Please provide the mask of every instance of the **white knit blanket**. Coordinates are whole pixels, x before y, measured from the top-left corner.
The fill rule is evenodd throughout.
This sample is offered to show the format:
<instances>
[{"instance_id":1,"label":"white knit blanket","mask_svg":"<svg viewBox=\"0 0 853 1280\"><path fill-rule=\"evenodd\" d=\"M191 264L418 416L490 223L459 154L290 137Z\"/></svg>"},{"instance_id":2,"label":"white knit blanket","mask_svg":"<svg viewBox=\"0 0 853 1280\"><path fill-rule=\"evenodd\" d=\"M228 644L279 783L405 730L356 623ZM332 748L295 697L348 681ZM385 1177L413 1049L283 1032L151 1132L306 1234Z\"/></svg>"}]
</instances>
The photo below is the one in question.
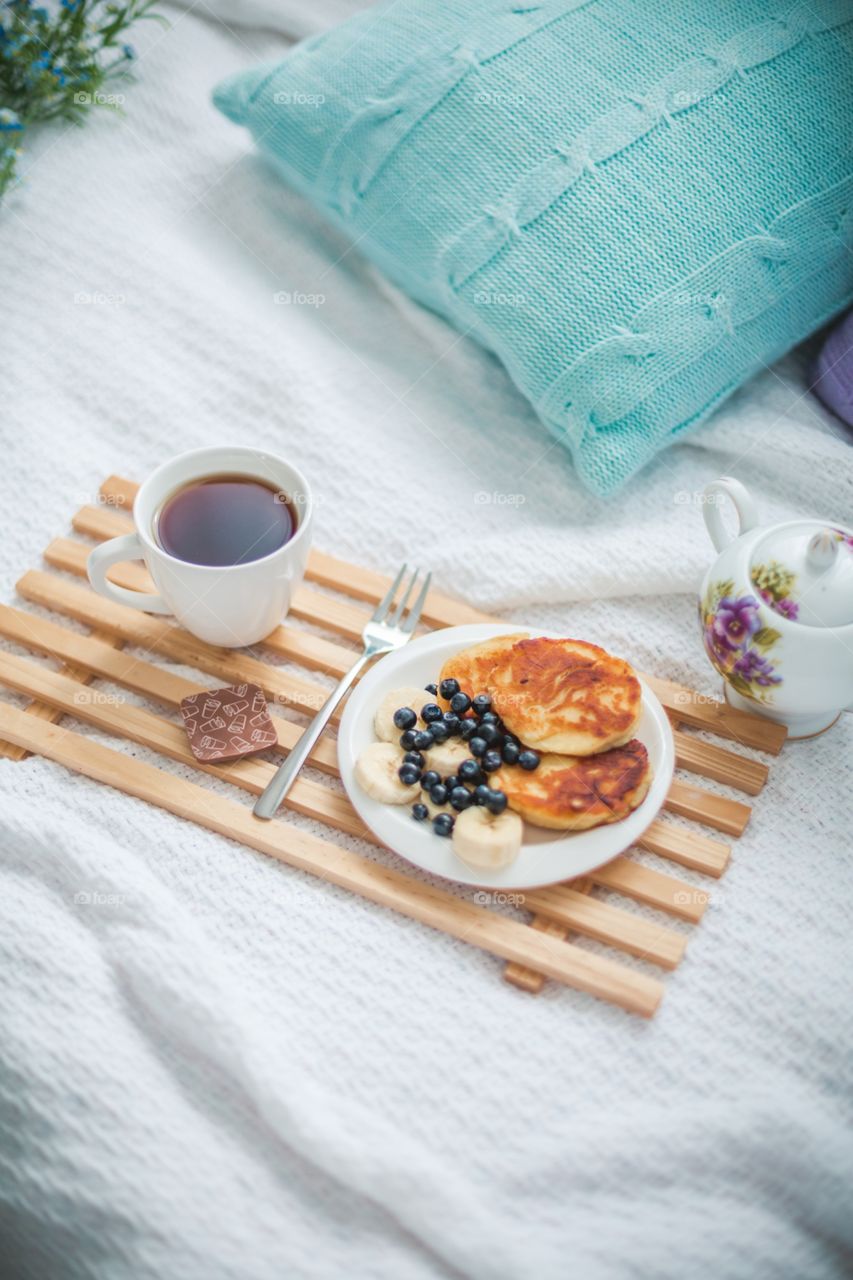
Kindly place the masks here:
<instances>
[{"instance_id":1,"label":"white knit blanket","mask_svg":"<svg viewBox=\"0 0 853 1280\"><path fill-rule=\"evenodd\" d=\"M0 1251L3 1274L26 1280L275 1280L297 1277L643 1280L816 1280L848 1274L853 1246L848 1194L853 1167L850 1117L853 716L826 735L783 752L653 1023L552 984L535 999L502 984L499 963L482 953L41 760L0 764ZM171 452L215 441L255 442L295 457L319 490L317 546L388 571L406 557L432 567L441 586L514 621L553 626L610 646L646 669L718 693L697 636L694 591L711 554L695 494L717 474L736 474L753 489L768 520L803 512L850 520L853 492L849 439L807 391L809 351L768 370L610 504L589 497L495 360L401 296L251 155L247 139L208 105L217 78L285 48L285 36L236 24L248 17L269 25L277 12L221 3L228 29L201 2L140 34L138 82L127 89L126 114L47 134L29 151L27 184L0 210L0 279L4 280L1 597L12 602L15 582L110 471L141 477ZM291 3L279 11L305 28L348 7Z\"/></svg>"}]
</instances>

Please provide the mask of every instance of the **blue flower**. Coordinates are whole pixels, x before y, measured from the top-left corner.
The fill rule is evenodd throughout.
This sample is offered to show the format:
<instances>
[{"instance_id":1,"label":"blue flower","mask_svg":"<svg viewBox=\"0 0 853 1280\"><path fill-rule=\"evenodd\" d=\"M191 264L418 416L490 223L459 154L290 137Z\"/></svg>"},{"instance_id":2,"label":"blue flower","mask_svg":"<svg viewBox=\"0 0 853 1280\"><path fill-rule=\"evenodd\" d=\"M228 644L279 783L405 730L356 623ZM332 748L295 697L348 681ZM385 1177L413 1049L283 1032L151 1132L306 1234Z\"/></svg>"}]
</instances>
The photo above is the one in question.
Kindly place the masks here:
<instances>
[{"instance_id":1,"label":"blue flower","mask_svg":"<svg viewBox=\"0 0 853 1280\"><path fill-rule=\"evenodd\" d=\"M9 108L0 108L0 131L7 132L19 131L23 128L17 114Z\"/></svg>"},{"instance_id":2,"label":"blue flower","mask_svg":"<svg viewBox=\"0 0 853 1280\"><path fill-rule=\"evenodd\" d=\"M28 44L32 42L32 37L27 34L20 34L11 39L7 39L4 45L5 52L8 56L12 56Z\"/></svg>"},{"instance_id":3,"label":"blue flower","mask_svg":"<svg viewBox=\"0 0 853 1280\"><path fill-rule=\"evenodd\" d=\"M46 23L49 21L49 16L48 11L44 8L40 7L32 10L32 16L34 20Z\"/></svg>"},{"instance_id":4,"label":"blue flower","mask_svg":"<svg viewBox=\"0 0 853 1280\"><path fill-rule=\"evenodd\" d=\"M61 7L73 13L78 8L80 0L61 0Z\"/></svg>"}]
</instances>

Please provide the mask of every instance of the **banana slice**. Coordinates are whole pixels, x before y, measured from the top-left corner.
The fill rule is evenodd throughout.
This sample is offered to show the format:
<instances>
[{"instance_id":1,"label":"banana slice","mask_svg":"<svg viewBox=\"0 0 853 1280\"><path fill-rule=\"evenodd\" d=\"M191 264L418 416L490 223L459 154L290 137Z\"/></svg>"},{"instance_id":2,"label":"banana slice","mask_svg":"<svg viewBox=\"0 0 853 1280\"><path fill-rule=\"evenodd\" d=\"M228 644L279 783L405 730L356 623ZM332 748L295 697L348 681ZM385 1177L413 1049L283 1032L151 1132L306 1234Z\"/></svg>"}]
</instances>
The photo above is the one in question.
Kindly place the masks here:
<instances>
[{"instance_id":1,"label":"banana slice","mask_svg":"<svg viewBox=\"0 0 853 1280\"><path fill-rule=\"evenodd\" d=\"M419 719L421 708L433 699L427 691L413 686L407 686L390 692L381 700L375 714L374 730L379 741L398 743L402 731L394 724L393 715L401 707L410 707L419 717L417 728L424 728L423 722Z\"/></svg>"},{"instance_id":2,"label":"banana slice","mask_svg":"<svg viewBox=\"0 0 853 1280\"><path fill-rule=\"evenodd\" d=\"M453 849L460 858L468 864L477 868L497 869L507 866L518 856L522 841L522 820L517 814L506 810L498 815L491 814L485 807L477 805L462 811L456 818L452 835Z\"/></svg>"},{"instance_id":3,"label":"banana slice","mask_svg":"<svg viewBox=\"0 0 853 1280\"><path fill-rule=\"evenodd\" d=\"M402 761L402 754L399 748L390 743L380 742L371 744L364 749L356 762L354 773L356 781L368 796L384 804L399 805L416 802L420 788L418 783L406 785L400 779L397 773Z\"/></svg>"},{"instance_id":4,"label":"banana slice","mask_svg":"<svg viewBox=\"0 0 853 1280\"><path fill-rule=\"evenodd\" d=\"M437 771L444 778L455 773L459 765L464 760L470 758L470 752L466 744L459 740L449 739L445 743L436 744L425 753L426 769Z\"/></svg>"}]
</instances>

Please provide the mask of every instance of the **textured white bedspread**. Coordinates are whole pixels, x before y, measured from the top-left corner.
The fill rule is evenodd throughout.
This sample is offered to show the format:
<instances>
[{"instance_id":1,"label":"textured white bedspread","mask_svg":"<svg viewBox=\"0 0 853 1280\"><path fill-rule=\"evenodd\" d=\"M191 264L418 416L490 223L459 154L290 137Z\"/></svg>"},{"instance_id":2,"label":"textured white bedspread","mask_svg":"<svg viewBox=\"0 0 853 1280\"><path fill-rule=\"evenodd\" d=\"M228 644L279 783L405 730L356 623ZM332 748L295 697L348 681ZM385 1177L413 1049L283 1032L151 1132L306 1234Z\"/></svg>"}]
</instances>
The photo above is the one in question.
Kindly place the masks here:
<instances>
[{"instance_id":1,"label":"textured white bedspread","mask_svg":"<svg viewBox=\"0 0 853 1280\"><path fill-rule=\"evenodd\" d=\"M474 950L41 760L0 764L0 1257L15 1280L278 1280L282 1276L408 1278L797 1280L848 1275L853 1251L849 1192L853 1163L850 1115L853 717L845 716L828 735L786 748L653 1023L554 985L534 999L502 984L499 963ZM218 22L201 2L141 34L138 82L127 90L126 116L45 135L30 153L28 182L0 211L0 278L3 282L0 599L13 601L15 582L110 471L141 477L170 452L220 440L257 443L295 456L319 490L317 546L386 570L408 557L432 567L442 587L517 621L558 627L613 647L643 668L718 692L696 634L694 590L711 554L695 494L715 475L736 474L754 489L768 520L806 511L851 520L851 441L806 390L809 353L798 353L731 399L711 424L660 458L625 494L606 504L587 495L495 360L403 298L251 155L247 140L208 105L217 78L285 47L283 35ZM306 28L347 8L290 2L280 12Z\"/></svg>"}]
</instances>

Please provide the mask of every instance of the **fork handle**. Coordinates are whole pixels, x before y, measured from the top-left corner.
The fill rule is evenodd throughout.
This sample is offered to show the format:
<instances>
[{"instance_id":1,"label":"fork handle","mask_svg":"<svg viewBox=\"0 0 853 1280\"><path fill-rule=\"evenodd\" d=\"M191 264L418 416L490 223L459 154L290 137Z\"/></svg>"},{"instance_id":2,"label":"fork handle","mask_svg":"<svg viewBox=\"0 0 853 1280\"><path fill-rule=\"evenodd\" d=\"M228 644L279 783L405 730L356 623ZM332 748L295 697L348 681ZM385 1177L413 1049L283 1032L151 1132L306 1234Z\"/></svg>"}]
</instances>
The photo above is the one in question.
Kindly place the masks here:
<instances>
[{"instance_id":1,"label":"fork handle","mask_svg":"<svg viewBox=\"0 0 853 1280\"><path fill-rule=\"evenodd\" d=\"M368 648L343 677L304 731L297 743L280 766L254 805L253 812L256 817L267 820L273 817L328 723L335 709L360 672L375 655L383 650L376 648Z\"/></svg>"}]
</instances>

